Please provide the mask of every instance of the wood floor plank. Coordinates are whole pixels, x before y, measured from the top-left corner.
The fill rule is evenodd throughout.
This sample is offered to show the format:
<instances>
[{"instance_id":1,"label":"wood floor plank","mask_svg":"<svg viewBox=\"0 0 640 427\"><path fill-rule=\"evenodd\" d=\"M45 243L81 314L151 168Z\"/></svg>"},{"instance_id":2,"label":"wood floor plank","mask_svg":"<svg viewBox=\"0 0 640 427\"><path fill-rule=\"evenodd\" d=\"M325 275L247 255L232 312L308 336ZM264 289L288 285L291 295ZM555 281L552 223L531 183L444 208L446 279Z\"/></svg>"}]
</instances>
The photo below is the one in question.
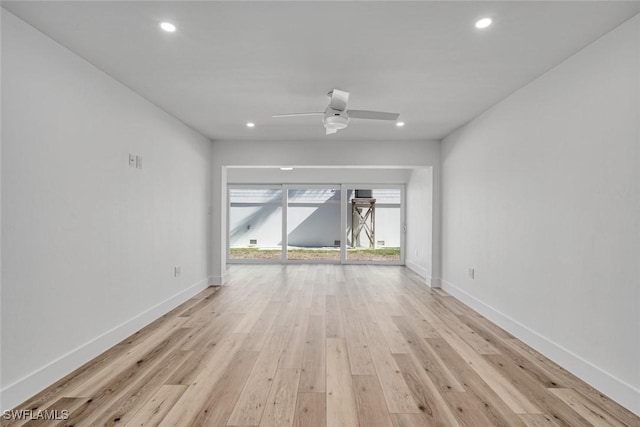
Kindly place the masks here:
<instances>
[{"instance_id":1,"label":"wood floor plank","mask_svg":"<svg viewBox=\"0 0 640 427\"><path fill-rule=\"evenodd\" d=\"M429 375L437 386L444 391L454 391L465 392L464 388L457 378L435 352L431 348L427 341L418 336L416 332L411 325L404 317L394 316L393 320L410 345L410 349L420 363L425 372Z\"/></svg>"},{"instance_id":2,"label":"wood floor plank","mask_svg":"<svg viewBox=\"0 0 640 427\"><path fill-rule=\"evenodd\" d=\"M243 389L247 379L254 366L259 354L258 352L242 351L238 351L232 361L223 374L210 391L201 409L192 421L192 425L199 425L211 427L225 426L237 401L238 397Z\"/></svg>"},{"instance_id":3,"label":"wood floor plank","mask_svg":"<svg viewBox=\"0 0 640 427\"><path fill-rule=\"evenodd\" d=\"M415 414L390 414L391 419L394 427L422 427L431 426L444 427L448 427L447 425L443 424L438 425L430 423L423 413Z\"/></svg>"},{"instance_id":4,"label":"wood floor plank","mask_svg":"<svg viewBox=\"0 0 640 427\"><path fill-rule=\"evenodd\" d=\"M500 352L492 345L477 334L474 330L470 328L438 301L437 301L429 305L429 307L436 317L438 321L445 325L447 330L452 332L461 339L478 354L499 354Z\"/></svg>"},{"instance_id":5,"label":"wood floor plank","mask_svg":"<svg viewBox=\"0 0 640 427\"><path fill-rule=\"evenodd\" d=\"M494 426L495 424L487 417L485 412L479 407L480 402L474 398L473 394L456 392L451 392L446 394L445 398L462 425L467 426Z\"/></svg>"},{"instance_id":6,"label":"wood floor plank","mask_svg":"<svg viewBox=\"0 0 640 427\"><path fill-rule=\"evenodd\" d=\"M495 367L495 370L505 377L532 402L544 413L550 414L558 423L569 426L578 425L589 425L589 423L579 412L569 410L567 404L548 391L556 389L546 389L538 383L505 355L485 355L484 358Z\"/></svg>"},{"instance_id":7,"label":"wood floor plank","mask_svg":"<svg viewBox=\"0 0 640 427\"><path fill-rule=\"evenodd\" d=\"M336 295L327 295L325 300L326 308L326 338L344 338L344 328L340 306Z\"/></svg>"},{"instance_id":8,"label":"wood floor plank","mask_svg":"<svg viewBox=\"0 0 640 427\"><path fill-rule=\"evenodd\" d=\"M293 326L286 343L279 362L279 368L302 368L303 359L305 344L305 340L308 327L310 309L307 307L301 306L296 314Z\"/></svg>"},{"instance_id":9,"label":"wood floor plank","mask_svg":"<svg viewBox=\"0 0 640 427\"><path fill-rule=\"evenodd\" d=\"M441 336L431 324L421 315L417 309L410 304L405 301L406 297L402 297L403 303L403 316L410 320L412 324L416 329L420 337L425 338L441 338Z\"/></svg>"},{"instance_id":10,"label":"wood floor plank","mask_svg":"<svg viewBox=\"0 0 640 427\"><path fill-rule=\"evenodd\" d=\"M133 416L129 421L124 424L127 427L155 426L159 425L161 421L170 410L187 388L187 385L162 385L157 391Z\"/></svg>"},{"instance_id":11,"label":"wood floor plank","mask_svg":"<svg viewBox=\"0 0 640 427\"><path fill-rule=\"evenodd\" d=\"M409 354L396 354L394 357L404 378L410 389L414 400L416 402L421 413L420 419L424 421L425 425L460 426L457 419L445 401L438 388L424 371L414 356ZM413 417L409 420L414 420L417 418Z\"/></svg>"},{"instance_id":12,"label":"wood floor plank","mask_svg":"<svg viewBox=\"0 0 640 427\"><path fill-rule=\"evenodd\" d=\"M236 356L236 353L241 347L248 335L233 333L226 336L217 346L215 352L210 355L207 362L200 373L196 378L188 387L174 406L163 419L160 425L171 427L188 423L197 416L202 407L206 404L209 394L219 379Z\"/></svg>"},{"instance_id":13,"label":"wood floor plank","mask_svg":"<svg viewBox=\"0 0 640 427\"><path fill-rule=\"evenodd\" d=\"M558 388L548 390L553 394L559 398L568 405L576 412L589 422L595 426L618 427L623 427L625 424L621 422L609 413L596 405L588 399L572 389Z\"/></svg>"},{"instance_id":14,"label":"wood floor plank","mask_svg":"<svg viewBox=\"0 0 640 427\"><path fill-rule=\"evenodd\" d=\"M167 384L182 385L187 385L193 382L203 367L207 362L207 358L210 352L214 351L219 342L227 335L232 332L229 326L233 324L233 321L238 319L240 315L233 313L226 313L221 316L209 327L205 327L198 331L192 333L181 347L184 350L191 350L191 354L189 358L184 361L166 382Z\"/></svg>"},{"instance_id":15,"label":"wood floor plank","mask_svg":"<svg viewBox=\"0 0 640 427\"><path fill-rule=\"evenodd\" d=\"M264 310L253 326L243 346L243 350L254 351L260 351L262 348L269 334L271 327L282 308L283 304L281 301L270 301L266 306Z\"/></svg>"},{"instance_id":16,"label":"wood floor plank","mask_svg":"<svg viewBox=\"0 0 640 427\"><path fill-rule=\"evenodd\" d=\"M345 334L352 375L374 375L376 374L365 333L361 323L357 317L346 317L345 328Z\"/></svg>"},{"instance_id":17,"label":"wood floor plank","mask_svg":"<svg viewBox=\"0 0 640 427\"><path fill-rule=\"evenodd\" d=\"M474 312L469 313L456 315L460 320L468 326L478 331L478 329L488 331L492 334L497 337L501 340L508 339L513 339L514 337L506 331L498 326L492 323L487 319ZM487 337L481 336L485 339Z\"/></svg>"},{"instance_id":18,"label":"wood floor plank","mask_svg":"<svg viewBox=\"0 0 640 427\"><path fill-rule=\"evenodd\" d=\"M365 331L370 347L371 354L378 377L380 381L387 405L390 413L416 413L420 412L403 377L377 324L373 323L364 324Z\"/></svg>"},{"instance_id":19,"label":"wood floor plank","mask_svg":"<svg viewBox=\"0 0 640 427\"><path fill-rule=\"evenodd\" d=\"M488 341L503 354L507 356L511 360L518 365L518 367L528 374L540 384L546 388L566 388L567 386L558 375L550 375L549 371L541 367L529 358L524 356L505 343L505 340L509 340L512 338L500 337L493 332L474 322L467 316L458 316L472 328L476 330L478 334Z\"/></svg>"},{"instance_id":20,"label":"wood floor plank","mask_svg":"<svg viewBox=\"0 0 640 427\"><path fill-rule=\"evenodd\" d=\"M407 353L411 352L410 346L407 342L407 339L398 328L392 319L395 317L400 317L384 309L384 304L374 305L374 310L376 321L390 349L391 353Z\"/></svg>"},{"instance_id":21,"label":"wood floor plank","mask_svg":"<svg viewBox=\"0 0 640 427\"><path fill-rule=\"evenodd\" d=\"M440 288L433 288L433 292L443 297L448 297L450 296L447 292Z\"/></svg>"},{"instance_id":22,"label":"wood floor plank","mask_svg":"<svg viewBox=\"0 0 640 427\"><path fill-rule=\"evenodd\" d=\"M498 395L511 409L515 414L532 413L541 413L540 409L535 405L517 388L513 386L509 379L499 373L478 353L464 340L451 331L445 330L443 333L443 337L465 361Z\"/></svg>"},{"instance_id":23,"label":"wood floor plank","mask_svg":"<svg viewBox=\"0 0 640 427\"><path fill-rule=\"evenodd\" d=\"M155 330L153 334L148 337L128 352L115 359L81 383L74 388L69 390L65 390L64 396L69 397L89 397L94 395L108 383L112 381L113 376L135 365L140 358L165 341L168 335L181 328L187 318L176 317Z\"/></svg>"},{"instance_id":24,"label":"wood floor plank","mask_svg":"<svg viewBox=\"0 0 640 427\"><path fill-rule=\"evenodd\" d=\"M260 422L260 427L283 427L292 426L295 412L297 393L300 376L300 369L278 369L276 373L275 379L268 398L266 408Z\"/></svg>"},{"instance_id":25,"label":"wood floor plank","mask_svg":"<svg viewBox=\"0 0 640 427\"><path fill-rule=\"evenodd\" d=\"M181 328L174 331L162 341L125 369L112 376L109 381L95 391L83 405L71 413L65 424L72 425L93 425L112 405L129 392L133 388L140 389L140 379L153 375L156 368L162 369L162 360L180 361L180 354L169 351L173 348L179 346L180 342L188 333L188 328ZM137 390L132 395L136 394Z\"/></svg>"},{"instance_id":26,"label":"wood floor plank","mask_svg":"<svg viewBox=\"0 0 640 427\"><path fill-rule=\"evenodd\" d=\"M288 330L284 328L279 328L273 330L269 340L262 351L261 351L233 410L227 423L228 425L243 426L256 426L260 423L275 376L279 360L281 354L288 335Z\"/></svg>"},{"instance_id":27,"label":"wood floor plank","mask_svg":"<svg viewBox=\"0 0 640 427\"><path fill-rule=\"evenodd\" d=\"M153 394L154 391L161 387L186 358L190 356L191 351L172 351L167 354L160 363L153 367L146 375L136 382L118 399L99 417L92 421L93 424L104 426L111 426L126 423L144 404Z\"/></svg>"},{"instance_id":28,"label":"wood floor plank","mask_svg":"<svg viewBox=\"0 0 640 427\"><path fill-rule=\"evenodd\" d=\"M185 340L181 348L184 350L192 350L195 348L200 349L218 337L222 335L230 332L228 325L233 324L238 321L240 314L233 317L233 313L224 313L220 312L206 311L206 312L197 313L189 317L185 325L190 325L191 331L189 335Z\"/></svg>"},{"instance_id":29,"label":"wood floor plank","mask_svg":"<svg viewBox=\"0 0 640 427\"><path fill-rule=\"evenodd\" d=\"M263 315L270 301L265 298L256 298L250 307L240 309L239 314L242 314L240 321L236 322L233 332L240 333L245 333L249 334L262 315Z\"/></svg>"},{"instance_id":30,"label":"wood floor plank","mask_svg":"<svg viewBox=\"0 0 640 427\"><path fill-rule=\"evenodd\" d=\"M640 427L640 418L446 293L425 286L422 279L404 267L369 265L232 265L226 286L201 292L19 406L15 409L70 411L69 420L2 420L2 427L44 426L71 427L120 425L205 426L302 426L323 427L336 425L402 427L427 426L518 427L560 426L564 427L609 426Z\"/></svg>"},{"instance_id":31,"label":"wood floor plank","mask_svg":"<svg viewBox=\"0 0 640 427\"><path fill-rule=\"evenodd\" d=\"M491 421L493 426L513 427L517 426L522 427L524 426L523 422L499 396L464 360L444 339L426 339L431 347L440 357L447 366L454 372L456 376L462 379L465 388L465 392L475 396L475 399L482 403L480 407Z\"/></svg>"},{"instance_id":32,"label":"wood floor plank","mask_svg":"<svg viewBox=\"0 0 640 427\"><path fill-rule=\"evenodd\" d=\"M354 392L354 388L350 368L346 343L343 338L327 338L326 343L326 376L327 380L326 387L327 388L326 397L327 425L332 426L340 426L349 427L358 425L358 415Z\"/></svg>"},{"instance_id":33,"label":"wood floor plank","mask_svg":"<svg viewBox=\"0 0 640 427\"><path fill-rule=\"evenodd\" d=\"M319 283L314 281L313 284L314 289L313 291L311 303L311 315L325 316L326 312L326 302L325 304L326 289L324 289L324 286Z\"/></svg>"},{"instance_id":34,"label":"wood floor plank","mask_svg":"<svg viewBox=\"0 0 640 427\"><path fill-rule=\"evenodd\" d=\"M359 422L361 426L380 427L392 427L392 424L383 394L376 375L357 375L353 377L353 383L355 394L355 398Z\"/></svg>"},{"instance_id":35,"label":"wood floor plank","mask_svg":"<svg viewBox=\"0 0 640 427\"><path fill-rule=\"evenodd\" d=\"M61 418L64 418L66 413L68 415L85 404L87 399L77 398L63 398L65 397L59 399L45 409L50 413L52 411ZM25 420L23 422L12 424L13 425L18 425L26 427L45 427L53 425L65 425L65 422L60 422L56 423L51 420L42 418L43 419ZM3 418L0 423L3 426L8 425L7 421Z\"/></svg>"},{"instance_id":36,"label":"wood floor plank","mask_svg":"<svg viewBox=\"0 0 640 427\"><path fill-rule=\"evenodd\" d=\"M326 427L326 397L325 393L298 393L293 426L296 427Z\"/></svg>"},{"instance_id":37,"label":"wood floor plank","mask_svg":"<svg viewBox=\"0 0 640 427\"><path fill-rule=\"evenodd\" d=\"M520 419L522 420L527 427L557 427L561 424L556 423L554 419L550 416L545 414L519 414Z\"/></svg>"},{"instance_id":38,"label":"wood floor plank","mask_svg":"<svg viewBox=\"0 0 640 427\"><path fill-rule=\"evenodd\" d=\"M300 382L300 392L324 392L326 385L326 361L325 356L326 352L325 333L325 323L324 316L319 316L311 315L309 319L305 345L303 356L303 364Z\"/></svg>"},{"instance_id":39,"label":"wood floor plank","mask_svg":"<svg viewBox=\"0 0 640 427\"><path fill-rule=\"evenodd\" d=\"M506 345L510 346L513 350L518 352L522 355L529 358L541 369L546 370L550 376L559 378L564 387L572 388L598 404L602 408L613 414L626 425L640 427L640 418L627 409L623 407L567 371L563 368L547 358L524 343L516 339L504 340Z\"/></svg>"}]
</instances>

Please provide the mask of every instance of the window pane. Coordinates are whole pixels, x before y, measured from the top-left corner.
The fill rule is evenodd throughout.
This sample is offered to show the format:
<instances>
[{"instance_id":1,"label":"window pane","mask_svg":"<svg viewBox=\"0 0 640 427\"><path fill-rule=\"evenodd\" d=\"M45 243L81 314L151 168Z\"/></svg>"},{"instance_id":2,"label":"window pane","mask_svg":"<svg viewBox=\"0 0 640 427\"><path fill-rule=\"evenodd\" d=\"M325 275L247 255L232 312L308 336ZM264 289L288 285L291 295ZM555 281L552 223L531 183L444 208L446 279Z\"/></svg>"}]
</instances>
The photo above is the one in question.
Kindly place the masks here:
<instances>
[{"instance_id":1,"label":"window pane","mask_svg":"<svg viewBox=\"0 0 640 427\"><path fill-rule=\"evenodd\" d=\"M288 194L288 208L287 227L288 238L287 259L292 260L340 260L340 190L334 189L289 189Z\"/></svg>"},{"instance_id":2,"label":"window pane","mask_svg":"<svg viewBox=\"0 0 640 427\"><path fill-rule=\"evenodd\" d=\"M401 189L378 189L347 189L347 260L356 261L400 261L401 233Z\"/></svg>"},{"instance_id":3,"label":"window pane","mask_svg":"<svg viewBox=\"0 0 640 427\"><path fill-rule=\"evenodd\" d=\"M281 260L282 240L282 189L229 189L229 234L230 260L244 260L248 259L265 260Z\"/></svg>"}]
</instances>

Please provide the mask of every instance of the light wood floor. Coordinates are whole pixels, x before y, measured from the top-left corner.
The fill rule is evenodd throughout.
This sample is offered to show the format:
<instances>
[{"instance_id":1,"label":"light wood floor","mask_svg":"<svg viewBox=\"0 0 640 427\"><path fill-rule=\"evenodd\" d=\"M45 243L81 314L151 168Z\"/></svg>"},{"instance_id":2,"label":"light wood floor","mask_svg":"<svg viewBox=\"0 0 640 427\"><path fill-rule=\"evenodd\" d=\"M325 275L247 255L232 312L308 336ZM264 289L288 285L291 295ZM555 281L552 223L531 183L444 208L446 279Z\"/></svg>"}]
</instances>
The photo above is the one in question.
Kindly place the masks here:
<instances>
[{"instance_id":1,"label":"light wood floor","mask_svg":"<svg viewBox=\"0 0 640 427\"><path fill-rule=\"evenodd\" d=\"M59 425L78 426L124 425L201 426L523 426L640 426L640 419L618 405L442 291L429 289L403 267L318 265L260 266L233 266L229 284L219 290L208 289L33 398L18 408L70 410L70 418ZM56 425L51 422L31 422L24 425ZM3 425L18 425L22 423L3 420Z\"/></svg>"}]
</instances>

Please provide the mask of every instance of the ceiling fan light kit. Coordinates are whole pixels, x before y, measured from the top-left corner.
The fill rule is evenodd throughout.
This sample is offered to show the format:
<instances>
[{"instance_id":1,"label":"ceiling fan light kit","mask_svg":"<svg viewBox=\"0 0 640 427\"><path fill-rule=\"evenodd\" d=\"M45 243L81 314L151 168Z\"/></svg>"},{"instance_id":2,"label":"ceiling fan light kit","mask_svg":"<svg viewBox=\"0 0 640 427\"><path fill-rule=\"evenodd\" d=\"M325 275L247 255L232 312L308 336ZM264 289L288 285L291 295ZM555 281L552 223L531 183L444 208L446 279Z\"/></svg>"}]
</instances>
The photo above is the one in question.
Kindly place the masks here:
<instances>
[{"instance_id":1,"label":"ceiling fan light kit","mask_svg":"<svg viewBox=\"0 0 640 427\"><path fill-rule=\"evenodd\" d=\"M387 120L394 121L398 119L399 113L392 113L375 111L361 110L348 110L347 106L349 98L349 92L342 91L336 88L327 94L331 98L330 103L326 108L324 112L311 112L283 114L274 115L275 118L323 115L323 124L326 130L327 135L336 133L339 130L347 127L351 118L375 120Z\"/></svg>"}]
</instances>

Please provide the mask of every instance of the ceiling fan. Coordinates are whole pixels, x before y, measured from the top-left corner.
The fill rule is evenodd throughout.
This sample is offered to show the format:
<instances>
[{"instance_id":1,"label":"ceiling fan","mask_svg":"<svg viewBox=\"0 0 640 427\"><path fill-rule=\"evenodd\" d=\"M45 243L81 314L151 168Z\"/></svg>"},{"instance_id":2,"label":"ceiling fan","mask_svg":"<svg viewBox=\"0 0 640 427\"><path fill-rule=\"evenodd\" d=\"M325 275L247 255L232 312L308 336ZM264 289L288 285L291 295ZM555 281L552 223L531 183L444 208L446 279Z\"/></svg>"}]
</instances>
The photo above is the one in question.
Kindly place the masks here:
<instances>
[{"instance_id":1,"label":"ceiling fan","mask_svg":"<svg viewBox=\"0 0 640 427\"><path fill-rule=\"evenodd\" d=\"M327 135L336 133L338 130L346 128L351 118L379 120L395 120L399 117L399 113L393 113L363 110L347 110L347 105L349 96L349 92L334 89L327 94L331 99L324 112L311 112L283 114L273 115L273 118L307 116L323 116L323 124L326 129Z\"/></svg>"}]
</instances>

